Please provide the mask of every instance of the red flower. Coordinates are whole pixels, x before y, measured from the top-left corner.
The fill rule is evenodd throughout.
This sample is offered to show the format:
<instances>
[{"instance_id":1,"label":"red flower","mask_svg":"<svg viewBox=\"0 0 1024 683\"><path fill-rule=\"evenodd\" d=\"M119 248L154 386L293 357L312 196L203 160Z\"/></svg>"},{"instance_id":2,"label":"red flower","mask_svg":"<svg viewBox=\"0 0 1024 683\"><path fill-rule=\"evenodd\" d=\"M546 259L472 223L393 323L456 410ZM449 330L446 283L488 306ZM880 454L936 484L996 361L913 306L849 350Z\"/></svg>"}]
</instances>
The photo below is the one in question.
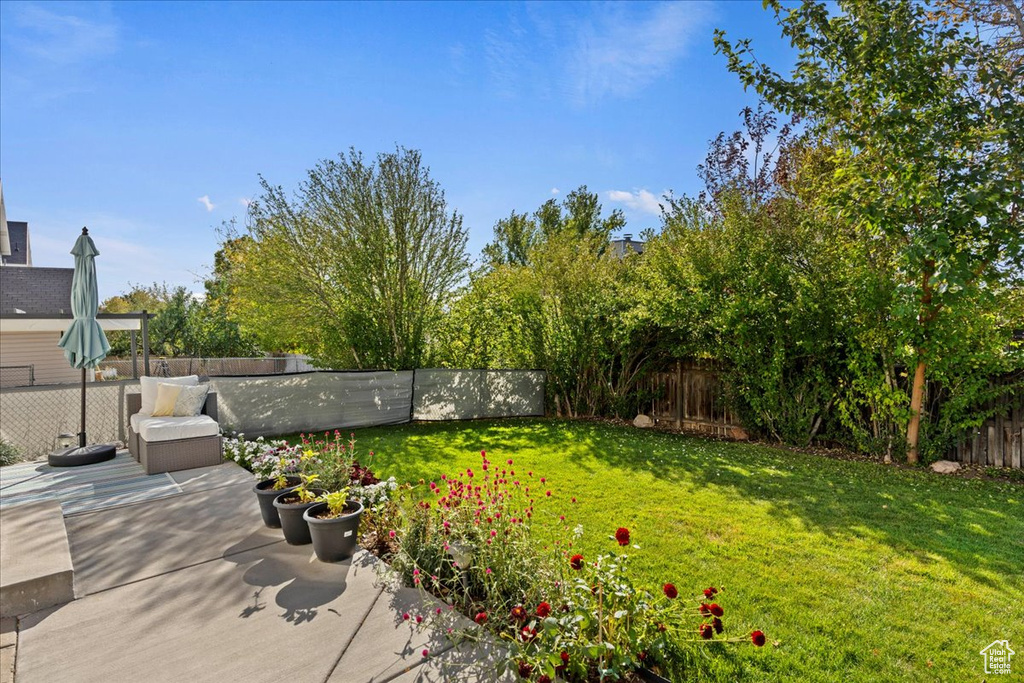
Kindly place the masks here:
<instances>
[{"instance_id":1,"label":"red flower","mask_svg":"<svg viewBox=\"0 0 1024 683\"><path fill-rule=\"evenodd\" d=\"M708 588L703 591L705 597L710 598L715 595L718 591L714 586Z\"/></svg>"},{"instance_id":2,"label":"red flower","mask_svg":"<svg viewBox=\"0 0 1024 683\"><path fill-rule=\"evenodd\" d=\"M678 592L675 586L671 583L666 583L663 587L663 591L666 597L670 599L674 599L678 597Z\"/></svg>"},{"instance_id":3,"label":"red flower","mask_svg":"<svg viewBox=\"0 0 1024 683\"><path fill-rule=\"evenodd\" d=\"M535 639L537 634L536 628L532 628L525 626L521 629L521 633L520 633L522 641L528 643Z\"/></svg>"},{"instance_id":4,"label":"red flower","mask_svg":"<svg viewBox=\"0 0 1024 683\"><path fill-rule=\"evenodd\" d=\"M724 628L722 621L716 616L712 621L713 629L714 627L715 632L720 634L723 632Z\"/></svg>"},{"instance_id":5,"label":"red flower","mask_svg":"<svg viewBox=\"0 0 1024 683\"><path fill-rule=\"evenodd\" d=\"M546 602L541 602L537 607L536 611L536 615L541 618L545 618L550 614L551 610L551 605Z\"/></svg>"},{"instance_id":6,"label":"red flower","mask_svg":"<svg viewBox=\"0 0 1024 683\"><path fill-rule=\"evenodd\" d=\"M713 616L720 617L724 614L723 608L716 603L713 603L707 607Z\"/></svg>"},{"instance_id":7,"label":"red flower","mask_svg":"<svg viewBox=\"0 0 1024 683\"><path fill-rule=\"evenodd\" d=\"M511 615L514 620L519 621L524 621L527 617L527 613L523 606L517 604L511 611Z\"/></svg>"},{"instance_id":8,"label":"red flower","mask_svg":"<svg viewBox=\"0 0 1024 683\"><path fill-rule=\"evenodd\" d=\"M578 570L582 569L584 556L580 554L576 554L571 557L570 562L571 569Z\"/></svg>"},{"instance_id":9,"label":"red flower","mask_svg":"<svg viewBox=\"0 0 1024 683\"><path fill-rule=\"evenodd\" d=\"M546 674L543 674L537 679L538 683L551 683L552 679Z\"/></svg>"},{"instance_id":10,"label":"red flower","mask_svg":"<svg viewBox=\"0 0 1024 683\"><path fill-rule=\"evenodd\" d=\"M527 679L532 675L533 668L528 662L524 661L520 661L518 664L518 673L521 678Z\"/></svg>"},{"instance_id":11,"label":"red flower","mask_svg":"<svg viewBox=\"0 0 1024 683\"><path fill-rule=\"evenodd\" d=\"M761 630L756 630L751 633L751 640L754 645L758 647L762 647L766 641L765 635Z\"/></svg>"},{"instance_id":12,"label":"red flower","mask_svg":"<svg viewBox=\"0 0 1024 683\"><path fill-rule=\"evenodd\" d=\"M482 625L486 623L488 619L488 616L486 612L481 612L476 615L474 621L478 624Z\"/></svg>"},{"instance_id":13,"label":"red flower","mask_svg":"<svg viewBox=\"0 0 1024 683\"><path fill-rule=\"evenodd\" d=\"M658 632L664 632L667 630L667 626L663 623L659 623L657 627Z\"/></svg>"},{"instance_id":14,"label":"red flower","mask_svg":"<svg viewBox=\"0 0 1024 683\"><path fill-rule=\"evenodd\" d=\"M712 625L707 623L702 623L699 629L700 636L704 639L711 639L713 636L713 629Z\"/></svg>"},{"instance_id":15,"label":"red flower","mask_svg":"<svg viewBox=\"0 0 1024 683\"><path fill-rule=\"evenodd\" d=\"M628 529L623 527L619 527L615 533L615 538L620 546L625 546L629 545L630 541L630 533Z\"/></svg>"},{"instance_id":16,"label":"red flower","mask_svg":"<svg viewBox=\"0 0 1024 683\"><path fill-rule=\"evenodd\" d=\"M699 611L702 615L706 615L710 614L710 606L705 603L701 603L699 607Z\"/></svg>"},{"instance_id":17,"label":"red flower","mask_svg":"<svg viewBox=\"0 0 1024 683\"><path fill-rule=\"evenodd\" d=\"M569 661L569 655L567 651L561 651L560 656L563 665L567 665Z\"/></svg>"}]
</instances>

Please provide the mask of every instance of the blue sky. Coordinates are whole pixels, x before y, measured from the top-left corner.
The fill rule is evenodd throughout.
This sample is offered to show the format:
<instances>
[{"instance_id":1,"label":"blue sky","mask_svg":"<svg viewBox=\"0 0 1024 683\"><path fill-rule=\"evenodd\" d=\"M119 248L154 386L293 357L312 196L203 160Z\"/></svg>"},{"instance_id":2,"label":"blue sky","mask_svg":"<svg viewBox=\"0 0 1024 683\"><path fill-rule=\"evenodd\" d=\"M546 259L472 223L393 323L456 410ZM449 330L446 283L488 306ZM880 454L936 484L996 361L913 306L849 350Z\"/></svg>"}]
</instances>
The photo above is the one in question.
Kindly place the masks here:
<instances>
[{"instance_id":1,"label":"blue sky","mask_svg":"<svg viewBox=\"0 0 1024 683\"><path fill-rule=\"evenodd\" d=\"M780 69L793 60L770 15L756 2L590 4L586 3L68 3L0 2L0 170L9 220L29 220L36 266L71 266L70 246L84 224L98 243L101 296L114 295L131 283L163 282L202 289L196 281L212 263L219 224L228 219L244 220L245 202L259 192L257 174L292 190L317 161L353 147L371 156L401 146L419 149L451 205L464 215L474 258L490 237L494 221L514 210L527 211L582 184L599 193L606 211L622 207L631 233L658 226L657 198L668 189L680 194L699 190L695 169L715 134L738 128L740 108L757 103L714 52L712 30L723 27L732 38L752 37L759 57Z\"/></svg>"}]
</instances>

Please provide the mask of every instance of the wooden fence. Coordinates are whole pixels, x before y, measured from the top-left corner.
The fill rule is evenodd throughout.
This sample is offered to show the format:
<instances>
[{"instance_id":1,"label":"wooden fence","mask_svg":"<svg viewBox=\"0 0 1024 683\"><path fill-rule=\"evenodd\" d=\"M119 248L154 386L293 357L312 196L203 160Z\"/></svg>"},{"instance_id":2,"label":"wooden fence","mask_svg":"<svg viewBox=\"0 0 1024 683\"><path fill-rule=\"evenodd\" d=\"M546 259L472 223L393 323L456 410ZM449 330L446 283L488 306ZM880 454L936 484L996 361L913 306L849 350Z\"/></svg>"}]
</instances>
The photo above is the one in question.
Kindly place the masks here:
<instances>
[{"instance_id":1,"label":"wooden fence","mask_svg":"<svg viewBox=\"0 0 1024 683\"><path fill-rule=\"evenodd\" d=\"M669 370L652 374L648 380L648 387L656 398L651 401L650 416L657 422L671 424L676 428L735 438L746 438L746 433L739 419L726 403L717 368L712 362L678 362ZM1024 469L1024 398L1009 395L1000 399L997 405L989 405L987 409L998 408L997 414L947 453L946 458L968 464Z\"/></svg>"},{"instance_id":2,"label":"wooden fence","mask_svg":"<svg viewBox=\"0 0 1024 683\"><path fill-rule=\"evenodd\" d=\"M1000 412L990 419L966 439L952 449L947 457L965 464L973 464L1000 467L1024 468L1024 451L1024 401L1010 397L999 405Z\"/></svg>"},{"instance_id":3,"label":"wooden fence","mask_svg":"<svg viewBox=\"0 0 1024 683\"><path fill-rule=\"evenodd\" d=\"M738 418L724 400L717 368L712 365L692 362L677 362L672 370L651 374L648 385L656 397L652 400L650 416L657 422L669 422L677 428L736 438L745 438L745 433Z\"/></svg>"}]
</instances>

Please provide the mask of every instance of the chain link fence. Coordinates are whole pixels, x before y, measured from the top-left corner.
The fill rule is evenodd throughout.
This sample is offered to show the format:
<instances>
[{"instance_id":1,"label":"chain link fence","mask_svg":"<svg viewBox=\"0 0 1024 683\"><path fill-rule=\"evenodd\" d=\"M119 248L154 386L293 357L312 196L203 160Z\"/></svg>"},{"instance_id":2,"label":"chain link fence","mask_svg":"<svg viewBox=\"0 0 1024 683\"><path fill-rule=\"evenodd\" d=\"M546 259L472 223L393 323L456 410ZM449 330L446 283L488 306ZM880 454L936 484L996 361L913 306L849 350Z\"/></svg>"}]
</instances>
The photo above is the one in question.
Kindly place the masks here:
<instances>
[{"instance_id":1,"label":"chain link fence","mask_svg":"<svg viewBox=\"0 0 1024 683\"><path fill-rule=\"evenodd\" d=\"M0 388L31 386L35 385L35 369L34 365L22 365L20 366L0 366Z\"/></svg>"},{"instance_id":2,"label":"chain link fence","mask_svg":"<svg viewBox=\"0 0 1024 683\"><path fill-rule=\"evenodd\" d=\"M272 436L307 431L404 423L416 420L454 420L499 417L543 416L546 374L542 371L425 369L412 371L321 371L274 375L209 378L211 390L217 392L220 426L226 431L243 432L248 436ZM80 428L81 385L69 384L0 389L0 438L14 446L22 458L34 459L56 449L60 434L77 434ZM126 395L141 391L136 380L88 382L86 392L86 430L89 443L126 441L128 419Z\"/></svg>"},{"instance_id":3,"label":"chain link fence","mask_svg":"<svg viewBox=\"0 0 1024 683\"><path fill-rule=\"evenodd\" d=\"M204 358L196 357L150 358L148 375L158 377L173 377L186 376L194 374L207 377L224 376L259 376L311 371L315 370L306 357L290 355L281 357L258 357ZM120 379L132 378L145 374L145 363L142 357L134 359L107 359L99 367L105 371L113 371L113 378Z\"/></svg>"}]
</instances>

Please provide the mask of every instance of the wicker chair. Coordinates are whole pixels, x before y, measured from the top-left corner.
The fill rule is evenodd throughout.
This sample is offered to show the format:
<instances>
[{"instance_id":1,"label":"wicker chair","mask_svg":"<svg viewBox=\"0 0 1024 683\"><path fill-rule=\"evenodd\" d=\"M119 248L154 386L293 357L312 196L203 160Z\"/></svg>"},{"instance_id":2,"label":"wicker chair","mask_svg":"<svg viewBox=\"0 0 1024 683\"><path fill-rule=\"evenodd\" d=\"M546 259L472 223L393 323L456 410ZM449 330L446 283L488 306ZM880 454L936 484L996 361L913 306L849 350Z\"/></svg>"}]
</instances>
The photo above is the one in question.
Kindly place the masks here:
<instances>
[{"instance_id":1,"label":"wicker chair","mask_svg":"<svg viewBox=\"0 0 1024 683\"><path fill-rule=\"evenodd\" d=\"M135 393L126 395L129 419L128 436L129 451L143 466L147 474L167 472L216 465L222 462L222 442L220 434L208 436L148 442L131 427L131 416L141 411L142 395ZM216 422L218 418L216 393L210 391L201 414L211 417Z\"/></svg>"}]
</instances>

